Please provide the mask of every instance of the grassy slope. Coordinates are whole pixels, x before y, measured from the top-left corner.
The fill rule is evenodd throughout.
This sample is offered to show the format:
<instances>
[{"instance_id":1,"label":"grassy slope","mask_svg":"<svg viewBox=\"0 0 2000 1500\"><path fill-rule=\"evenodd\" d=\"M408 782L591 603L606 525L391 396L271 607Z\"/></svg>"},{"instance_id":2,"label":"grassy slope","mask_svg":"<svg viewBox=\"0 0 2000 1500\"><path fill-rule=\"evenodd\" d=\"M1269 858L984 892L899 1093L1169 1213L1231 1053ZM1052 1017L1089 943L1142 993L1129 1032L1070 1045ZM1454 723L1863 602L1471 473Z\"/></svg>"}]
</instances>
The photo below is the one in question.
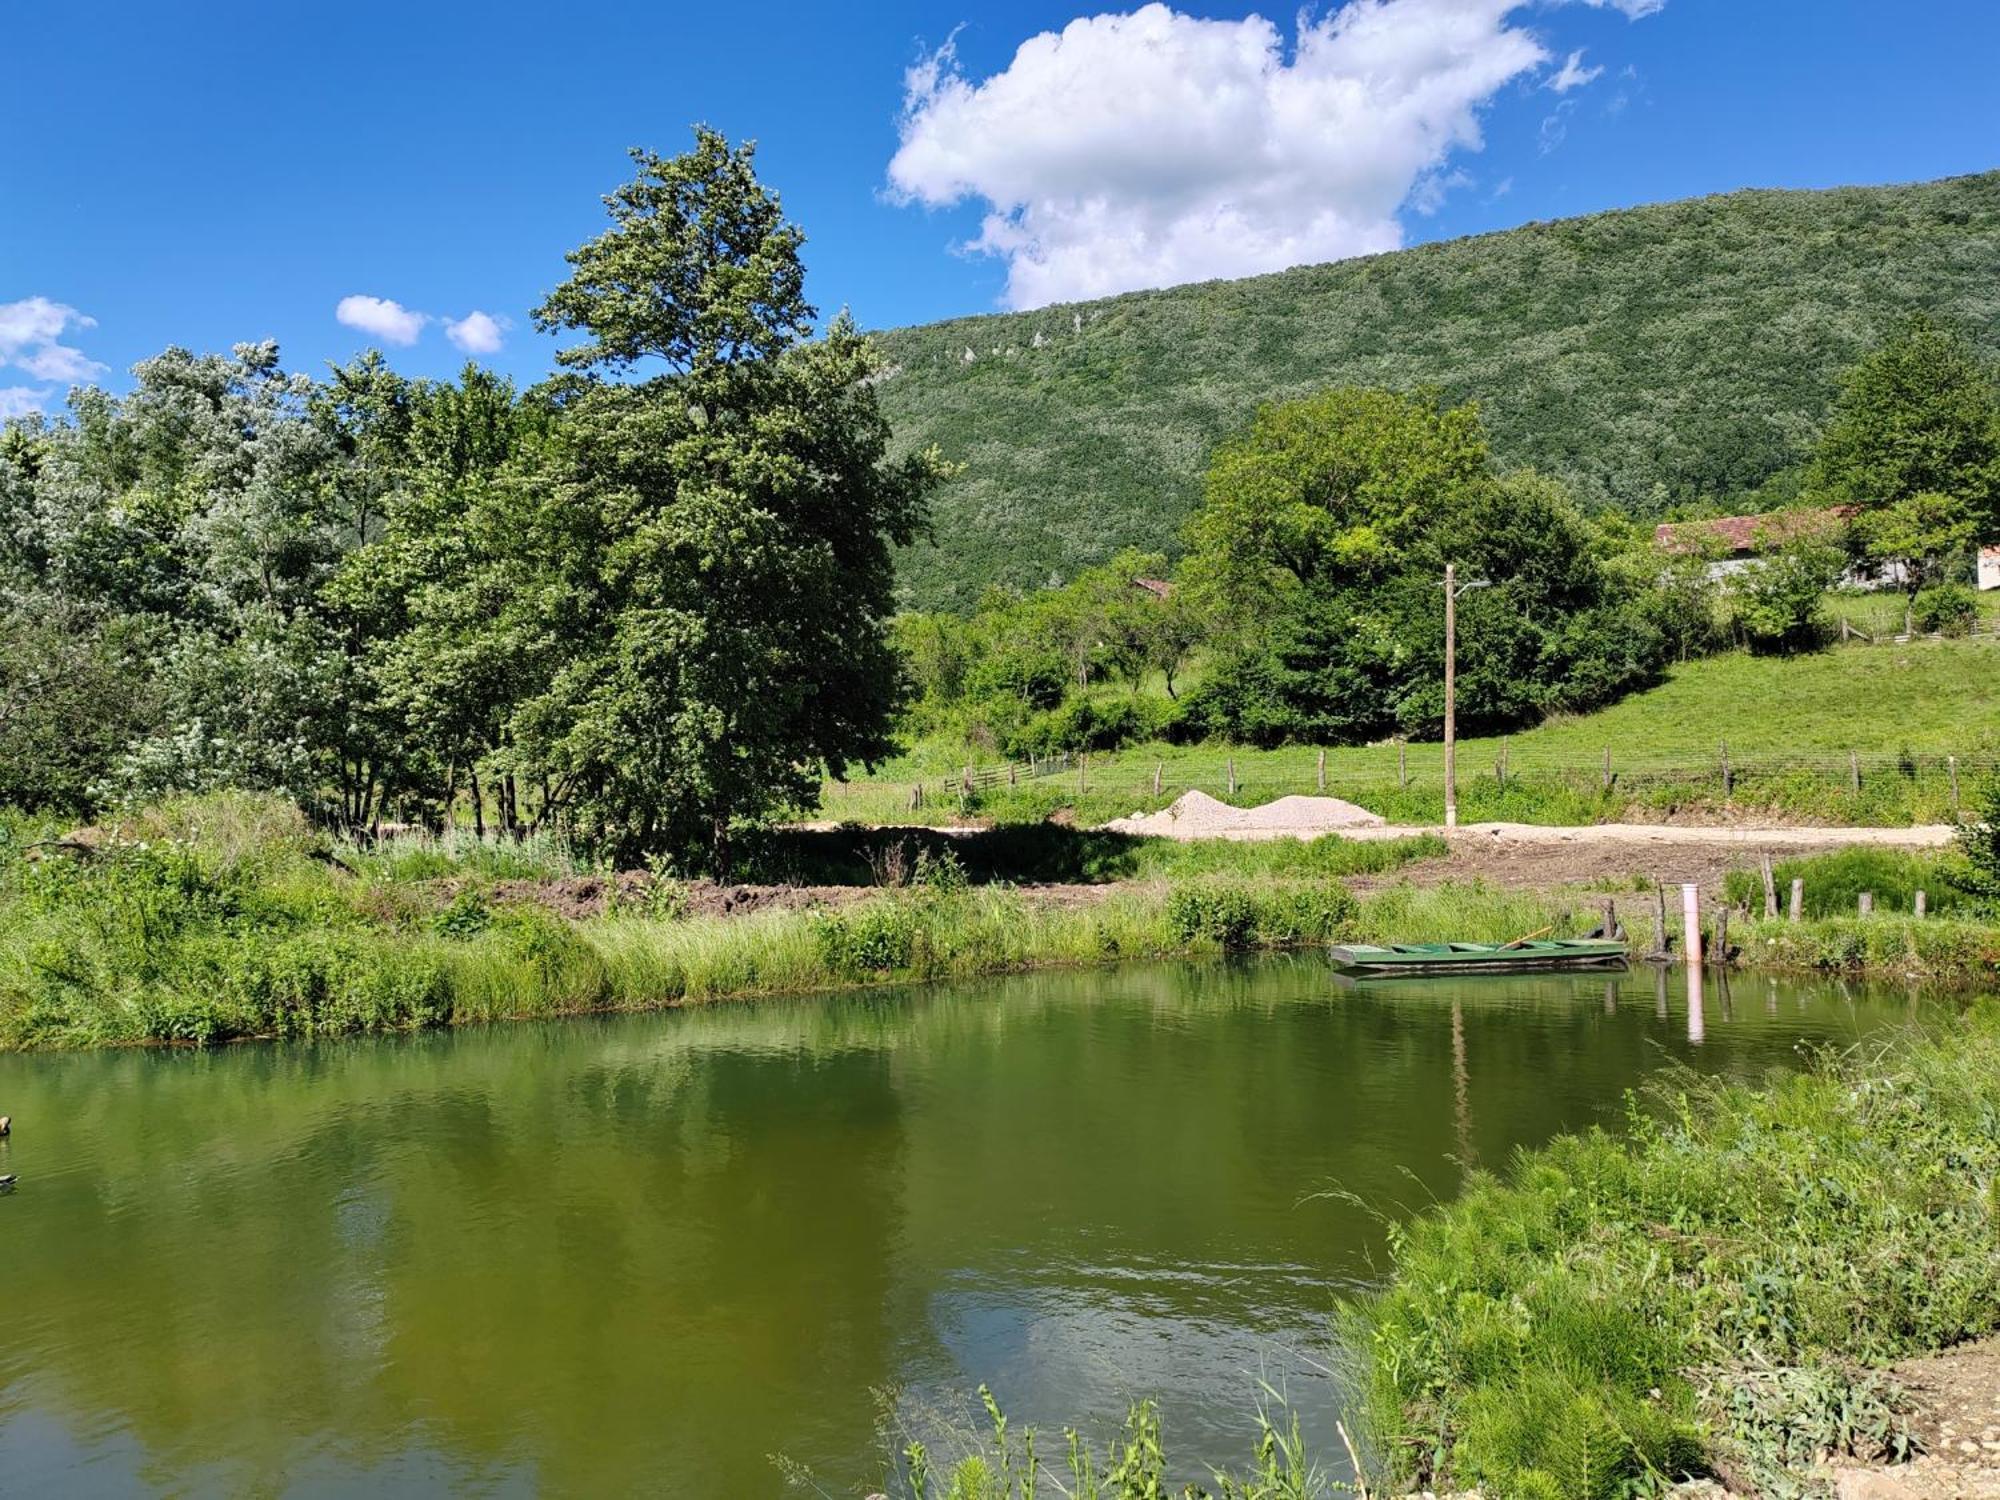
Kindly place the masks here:
<instances>
[{"instance_id":1,"label":"grassy slope","mask_svg":"<svg viewBox=\"0 0 2000 1500\"><path fill-rule=\"evenodd\" d=\"M1736 801L1839 822L1904 822L1950 816L1948 780L1929 762L1914 780L1884 763L1906 749L1920 756L1960 755L1969 787L1974 767L2000 750L2000 641L1979 639L1870 646L1857 644L1785 660L1728 653L1675 667L1662 684L1593 715L1555 720L1504 741L1511 784L1503 795L1493 773L1504 743L1490 738L1461 741L1458 760L1462 816L1549 821L1587 820L1622 813L1635 795L1648 807L1720 799L1718 751L1726 740L1737 775ZM1145 747L1091 758L1087 795L1077 798L1075 775L1032 783L1012 798L1024 813L1068 803L1094 818L1157 804L1149 789L1155 765L1163 766L1163 802L1192 786L1226 798L1229 760L1236 764L1239 804L1316 789L1316 751L1300 747L1269 751L1218 748ZM1398 819L1434 820L1442 814L1442 747L1412 744L1405 750L1411 787L1399 786L1395 746L1341 748L1327 751L1328 789ZM962 746L927 746L884 768L880 781L827 790L827 814L858 819L907 819L910 780L947 777L967 753ZM1782 757L1814 757L1832 768L1824 774L1768 777L1754 771L1759 762ZM1682 781L1648 788L1646 770L1683 767L1718 784ZM1624 781L1609 799L1598 796L1600 759L1607 746ZM1844 758L1851 749L1866 758L1863 797L1849 793ZM956 804L933 796L929 815L945 817ZM1010 802L1004 793L988 801L1003 816Z\"/></svg>"},{"instance_id":2,"label":"grassy slope","mask_svg":"<svg viewBox=\"0 0 2000 1500\"><path fill-rule=\"evenodd\" d=\"M2000 172L1918 185L1814 192L1746 192L1532 225L1506 232L1266 276L891 331L880 336L897 371L880 389L902 443L938 445L970 468L937 502L937 545L912 548L900 566L913 603L967 605L989 581L1036 587L1131 544L1171 551L1215 440L1242 425L1256 405L1333 384L1438 385L1449 398L1481 401L1501 460L1561 473L1587 498L1647 512L1666 502L1740 493L1801 460L1842 370L1908 310L1927 309L1959 323L1990 353L2000 353Z\"/></svg>"}]
</instances>

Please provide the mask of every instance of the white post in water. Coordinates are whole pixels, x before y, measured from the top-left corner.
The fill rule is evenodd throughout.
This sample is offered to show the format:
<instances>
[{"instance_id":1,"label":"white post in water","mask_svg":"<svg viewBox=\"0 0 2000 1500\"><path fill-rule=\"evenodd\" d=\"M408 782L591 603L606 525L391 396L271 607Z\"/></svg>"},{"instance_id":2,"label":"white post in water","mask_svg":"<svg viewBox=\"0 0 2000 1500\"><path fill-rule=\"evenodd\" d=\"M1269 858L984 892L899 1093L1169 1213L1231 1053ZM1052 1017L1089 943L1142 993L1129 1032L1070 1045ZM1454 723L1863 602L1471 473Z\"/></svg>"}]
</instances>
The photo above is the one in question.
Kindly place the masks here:
<instances>
[{"instance_id":1,"label":"white post in water","mask_svg":"<svg viewBox=\"0 0 2000 1500\"><path fill-rule=\"evenodd\" d=\"M1703 955L1700 925L1700 901L1698 884L1690 882L1682 885L1684 918L1684 956L1688 990L1688 1010L1687 1033L1690 1044L1701 1044L1705 1034L1705 1022L1703 1012Z\"/></svg>"}]
</instances>

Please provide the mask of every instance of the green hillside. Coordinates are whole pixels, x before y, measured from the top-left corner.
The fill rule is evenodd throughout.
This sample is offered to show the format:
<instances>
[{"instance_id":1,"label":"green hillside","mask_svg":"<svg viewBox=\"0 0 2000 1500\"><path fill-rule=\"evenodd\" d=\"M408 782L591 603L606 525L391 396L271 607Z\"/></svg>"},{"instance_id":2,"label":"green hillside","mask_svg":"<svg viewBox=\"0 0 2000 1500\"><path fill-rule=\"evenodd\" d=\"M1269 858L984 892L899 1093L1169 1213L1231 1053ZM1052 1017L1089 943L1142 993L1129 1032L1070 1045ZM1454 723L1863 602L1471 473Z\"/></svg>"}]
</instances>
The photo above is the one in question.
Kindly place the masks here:
<instances>
[{"instance_id":1,"label":"green hillside","mask_svg":"<svg viewBox=\"0 0 2000 1500\"><path fill-rule=\"evenodd\" d=\"M2000 354L2000 171L1911 186L1732 194L1525 226L1511 231L1265 276L897 330L880 336L894 368L880 390L902 444L937 444L970 467L936 504L936 544L914 547L900 561L909 603L964 606L989 582L1039 587L1128 545L1173 551L1212 445L1263 403L1337 383L1439 386L1449 398L1481 401L1500 460L1562 475L1585 501L1651 514L1677 502L1742 494L1801 462L1841 372L1907 312L1923 309L1962 326L1985 353Z\"/></svg>"}]
</instances>

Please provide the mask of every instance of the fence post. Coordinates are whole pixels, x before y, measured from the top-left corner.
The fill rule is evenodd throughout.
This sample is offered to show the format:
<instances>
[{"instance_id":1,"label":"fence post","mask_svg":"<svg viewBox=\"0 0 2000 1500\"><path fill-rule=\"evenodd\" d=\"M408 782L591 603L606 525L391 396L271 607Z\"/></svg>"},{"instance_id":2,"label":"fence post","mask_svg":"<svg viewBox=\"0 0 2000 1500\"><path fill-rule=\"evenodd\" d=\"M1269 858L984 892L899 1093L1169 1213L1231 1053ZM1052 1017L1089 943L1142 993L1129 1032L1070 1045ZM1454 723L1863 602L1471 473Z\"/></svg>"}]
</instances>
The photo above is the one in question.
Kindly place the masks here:
<instances>
[{"instance_id":1,"label":"fence post","mask_svg":"<svg viewBox=\"0 0 2000 1500\"><path fill-rule=\"evenodd\" d=\"M1951 796L1954 815L1958 815L1961 810L1957 758L1954 754L1947 757Z\"/></svg>"},{"instance_id":2,"label":"fence post","mask_svg":"<svg viewBox=\"0 0 2000 1500\"><path fill-rule=\"evenodd\" d=\"M1152 793L1155 798L1160 796L1162 787L1163 763L1156 762L1155 769L1152 780Z\"/></svg>"},{"instance_id":3,"label":"fence post","mask_svg":"<svg viewBox=\"0 0 2000 1500\"><path fill-rule=\"evenodd\" d=\"M1858 915L1865 918L1873 914L1873 891L1861 891L1858 896Z\"/></svg>"},{"instance_id":4,"label":"fence post","mask_svg":"<svg viewBox=\"0 0 2000 1500\"><path fill-rule=\"evenodd\" d=\"M1926 892L1922 889L1917 889L1914 896L1914 916L1920 920L1926 916L1927 906Z\"/></svg>"},{"instance_id":5,"label":"fence post","mask_svg":"<svg viewBox=\"0 0 2000 1500\"><path fill-rule=\"evenodd\" d=\"M1733 781L1726 739L1720 743L1719 750L1722 784L1725 800L1732 795Z\"/></svg>"},{"instance_id":6,"label":"fence post","mask_svg":"<svg viewBox=\"0 0 2000 1500\"><path fill-rule=\"evenodd\" d=\"M1717 908L1713 950L1710 960L1719 967L1726 967L1729 961L1728 925L1730 909L1726 901Z\"/></svg>"},{"instance_id":7,"label":"fence post","mask_svg":"<svg viewBox=\"0 0 2000 1500\"><path fill-rule=\"evenodd\" d=\"M1018 768L1015 763L1010 762L1008 766L1008 783L1010 787L1018 786L1018 781L1017 776Z\"/></svg>"},{"instance_id":8,"label":"fence post","mask_svg":"<svg viewBox=\"0 0 2000 1500\"><path fill-rule=\"evenodd\" d=\"M1765 906L1764 913L1767 920L1776 918L1778 914L1778 903L1775 885L1773 865L1771 854L1767 851L1762 854L1760 864Z\"/></svg>"},{"instance_id":9,"label":"fence post","mask_svg":"<svg viewBox=\"0 0 2000 1500\"><path fill-rule=\"evenodd\" d=\"M1788 916L1790 922L1797 923L1803 920L1803 903L1804 879L1796 877L1791 881Z\"/></svg>"},{"instance_id":10,"label":"fence post","mask_svg":"<svg viewBox=\"0 0 2000 1500\"><path fill-rule=\"evenodd\" d=\"M1317 763L1317 788L1319 792L1324 793L1326 786L1326 750L1322 748L1318 750Z\"/></svg>"},{"instance_id":11,"label":"fence post","mask_svg":"<svg viewBox=\"0 0 2000 1500\"><path fill-rule=\"evenodd\" d=\"M1861 776L1857 751L1849 750L1851 788L1854 794L1858 796L1861 789Z\"/></svg>"},{"instance_id":12,"label":"fence post","mask_svg":"<svg viewBox=\"0 0 2000 1500\"><path fill-rule=\"evenodd\" d=\"M1652 956L1663 960L1669 957L1671 952L1671 936L1669 930L1665 888L1656 877L1654 883L1656 898L1656 916L1655 925L1657 941L1655 952Z\"/></svg>"},{"instance_id":13,"label":"fence post","mask_svg":"<svg viewBox=\"0 0 2000 1500\"><path fill-rule=\"evenodd\" d=\"M1078 783L1079 796L1087 790L1087 751L1079 751L1077 755Z\"/></svg>"},{"instance_id":14,"label":"fence post","mask_svg":"<svg viewBox=\"0 0 2000 1500\"><path fill-rule=\"evenodd\" d=\"M1398 761L1399 787L1407 789L1409 782L1407 767L1407 742L1398 741Z\"/></svg>"},{"instance_id":15,"label":"fence post","mask_svg":"<svg viewBox=\"0 0 2000 1500\"><path fill-rule=\"evenodd\" d=\"M1603 789L1607 794L1612 788L1612 754L1611 749L1607 744L1603 750L1602 763L1602 783Z\"/></svg>"},{"instance_id":16,"label":"fence post","mask_svg":"<svg viewBox=\"0 0 2000 1500\"><path fill-rule=\"evenodd\" d=\"M1237 789L1237 784L1233 756L1229 756L1227 760L1227 790L1230 795L1234 795Z\"/></svg>"}]
</instances>

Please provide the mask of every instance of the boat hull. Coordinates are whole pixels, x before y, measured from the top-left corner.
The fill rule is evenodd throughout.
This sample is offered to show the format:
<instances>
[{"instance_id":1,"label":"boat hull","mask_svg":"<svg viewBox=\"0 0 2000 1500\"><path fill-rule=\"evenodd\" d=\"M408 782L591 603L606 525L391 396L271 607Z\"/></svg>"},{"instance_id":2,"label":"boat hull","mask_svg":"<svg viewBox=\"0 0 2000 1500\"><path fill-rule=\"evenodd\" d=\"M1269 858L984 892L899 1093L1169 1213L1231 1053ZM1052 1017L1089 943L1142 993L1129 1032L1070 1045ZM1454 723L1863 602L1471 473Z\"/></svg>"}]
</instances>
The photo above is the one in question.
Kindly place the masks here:
<instances>
[{"instance_id":1,"label":"boat hull","mask_svg":"<svg viewBox=\"0 0 2000 1500\"><path fill-rule=\"evenodd\" d=\"M1379 978L1606 970L1621 970L1627 967L1628 951L1624 943L1609 940L1577 939L1536 941L1510 945L1474 944L1343 945L1330 950L1333 963L1344 973L1360 978Z\"/></svg>"}]
</instances>

